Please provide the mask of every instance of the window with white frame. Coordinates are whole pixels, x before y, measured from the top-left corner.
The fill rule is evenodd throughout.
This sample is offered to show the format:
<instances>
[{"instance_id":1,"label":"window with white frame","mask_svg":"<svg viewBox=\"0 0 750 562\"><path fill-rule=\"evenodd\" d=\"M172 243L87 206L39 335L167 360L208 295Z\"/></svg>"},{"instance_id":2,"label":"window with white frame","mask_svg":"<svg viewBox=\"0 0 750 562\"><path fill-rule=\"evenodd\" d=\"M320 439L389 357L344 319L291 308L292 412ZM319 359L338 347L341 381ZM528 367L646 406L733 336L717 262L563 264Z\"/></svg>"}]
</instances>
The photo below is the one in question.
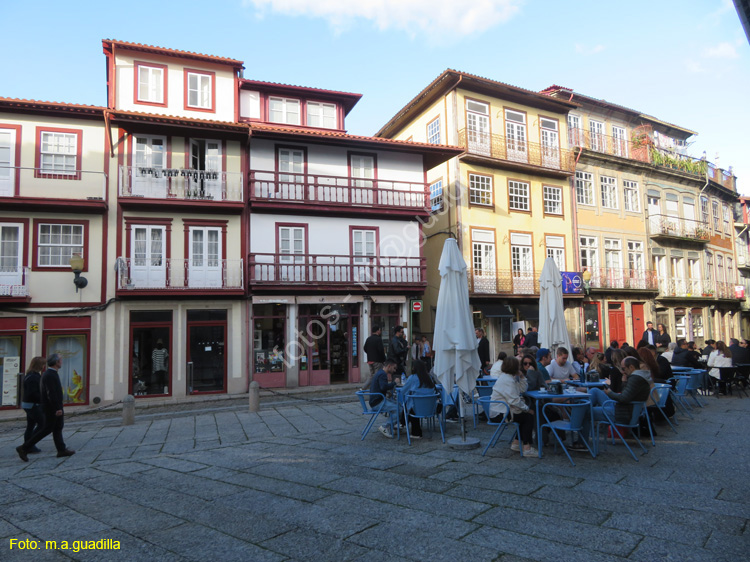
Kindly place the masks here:
<instances>
[{"instance_id":1,"label":"window with white frame","mask_svg":"<svg viewBox=\"0 0 750 562\"><path fill-rule=\"evenodd\" d=\"M76 170L78 147L78 135L74 133L50 131L41 131L40 159L40 173L63 175L74 175Z\"/></svg>"},{"instance_id":2,"label":"window with white frame","mask_svg":"<svg viewBox=\"0 0 750 562\"><path fill-rule=\"evenodd\" d=\"M307 102L307 125L313 127L325 128L332 129L336 128L336 105L331 103L311 102Z\"/></svg>"},{"instance_id":3,"label":"window with white frame","mask_svg":"<svg viewBox=\"0 0 750 562\"><path fill-rule=\"evenodd\" d=\"M720 209L719 204L716 200L712 200L712 205L713 227L715 232L721 232L720 225Z\"/></svg>"},{"instance_id":4,"label":"window with white frame","mask_svg":"<svg viewBox=\"0 0 750 562\"><path fill-rule=\"evenodd\" d=\"M67 267L73 254L84 254L84 226L80 224L55 224L39 223L38 228L38 266L43 267Z\"/></svg>"},{"instance_id":5,"label":"window with white frame","mask_svg":"<svg viewBox=\"0 0 750 562\"><path fill-rule=\"evenodd\" d=\"M430 144L440 144L441 141L440 136L440 119L439 117L427 124L427 142Z\"/></svg>"},{"instance_id":6,"label":"window with white frame","mask_svg":"<svg viewBox=\"0 0 750 562\"><path fill-rule=\"evenodd\" d=\"M599 266L598 257L598 245L596 237L582 236L579 239L580 256L581 266L583 270L587 269L595 273Z\"/></svg>"},{"instance_id":7,"label":"window with white frame","mask_svg":"<svg viewBox=\"0 0 750 562\"><path fill-rule=\"evenodd\" d=\"M640 202L639 187L637 182L629 180L623 180L624 202L625 211L640 212Z\"/></svg>"},{"instance_id":8,"label":"window with white frame","mask_svg":"<svg viewBox=\"0 0 750 562\"><path fill-rule=\"evenodd\" d=\"M269 121L277 123L282 123L296 125L300 125L300 101L296 99L292 99L277 97L269 97Z\"/></svg>"},{"instance_id":9,"label":"window with white frame","mask_svg":"<svg viewBox=\"0 0 750 562\"><path fill-rule=\"evenodd\" d=\"M705 278L710 281L714 281L715 275L713 264L713 254L710 252L706 252L706 265Z\"/></svg>"},{"instance_id":10,"label":"window with white frame","mask_svg":"<svg viewBox=\"0 0 750 562\"><path fill-rule=\"evenodd\" d=\"M619 208L618 207L617 186L616 177L600 176L600 183L602 207L606 208L615 209Z\"/></svg>"},{"instance_id":11,"label":"window with white frame","mask_svg":"<svg viewBox=\"0 0 750 562\"><path fill-rule=\"evenodd\" d=\"M591 149L600 152L606 152L606 147L605 126L603 122L593 120L589 120L589 125L591 141Z\"/></svg>"},{"instance_id":12,"label":"window with white frame","mask_svg":"<svg viewBox=\"0 0 750 562\"><path fill-rule=\"evenodd\" d=\"M377 237L375 229L354 229L352 232L352 251L355 264L371 263L371 258L376 257L376 239Z\"/></svg>"},{"instance_id":13,"label":"window with white frame","mask_svg":"<svg viewBox=\"0 0 750 562\"><path fill-rule=\"evenodd\" d=\"M480 205L492 206L492 177L475 174L469 174L470 203Z\"/></svg>"},{"instance_id":14,"label":"window with white frame","mask_svg":"<svg viewBox=\"0 0 750 562\"><path fill-rule=\"evenodd\" d=\"M564 271L566 270L565 263L565 250L564 237L559 236L545 235L546 257L549 258L553 258L559 270Z\"/></svg>"},{"instance_id":15,"label":"window with white frame","mask_svg":"<svg viewBox=\"0 0 750 562\"><path fill-rule=\"evenodd\" d=\"M442 210L443 206L443 184L442 179L435 182L430 185L430 205L432 211L438 211Z\"/></svg>"},{"instance_id":16,"label":"window with white frame","mask_svg":"<svg viewBox=\"0 0 750 562\"><path fill-rule=\"evenodd\" d=\"M576 197L578 205L584 205L591 206L595 205L593 185L593 174L586 172L581 172L577 171L575 175Z\"/></svg>"},{"instance_id":17,"label":"window with white frame","mask_svg":"<svg viewBox=\"0 0 750 562\"><path fill-rule=\"evenodd\" d=\"M619 239L604 238L605 267L609 270L619 271L622 267L622 241Z\"/></svg>"},{"instance_id":18,"label":"window with white frame","mask_svg":"<svg viewBox=\"0 0 750 562\"><path fill-rule=\"evenodd\" d=\"M165 103L164 97L165 67L155 67L143 65L138 65L138 74L137 101L149 103L161 104Z\"/></svg>"},{"instance_id":19,"label":"window with white frame","mask_svg":"<svg viewBox=\"0 0 750 562\"><path fill-rule=\"evenodd\" d=\"M533 253L532 240L532 234L511 233L510 237L511 247L511 258L512 274L513 278L532 279L534 276L532 251ZM529 289L524 285L514 285L514 290L519 288L524 289Z\"/></svg>"},{"instance_id":20,"label":"window with white frame","mask_svg":"<svg viewBox=\"0 0 750 562\"><path fill-rule=\"evenodd\" d=\"M734 284L736 281L734 270L734 263L732 257L726 257L726 273L727 283Z\"/></svg>"},{"instance_id":21,"label":"window with white frame","mask_svg":"<svg viewBox=\"0 0 750 562\"><path fill-rule=\"evenodd\" d=\"M563 215L562 198L562 188L558 187L544 185L543 188L544 214Z\"/></svg>"},{"instance_id":22,"label":"window with white frame","mask_svg":"<svg viewBox=\"0 0 750 562\"><path fill-rule=\"evenodd\" d=\"M472 271L473 291L476 293L492 293L496 292L497 273L496 268L495 231L471 229L472 249Z\"/></svg>"},{"instance_id":23,"label":"window with white frame","mask_svg":"<svg viewBox=\"0 0 750 562\"><path fill-rule=\"evenodd\" d=\"M582 146L583 142L583 134L581 117L574 114L568 114L567 118L568 126L568 134L570 146Z\"/></svg>"},{"instance_id":24,"label":"window with white frame","mask_svg":"<svg viewBox=\"0 0 750 562\"><path fill-rule=\"evenodd\" d=\"M628 265L631 272L636 271L641 271L645 269L644 262L643 242L639 241L628 241Z\"/></svg>"},{"instance_id":25,"label":"window with white frame","mask_svg":"<svg viewBox=\"0 0 750 562\"><path fill-rule=\"evenodd\" d=\"M729 206L725 204L722 209L723 213L724 233L728 235L730 232L731 227L730 216L730 210Z\"/></svg>"},{"instance_id":26,"label":"window with white frame","mask_svg":"<svg viewBox=\"0 0 750 562\"><path fill-rule=\"evenodd\" d=\"M717 278L716 276L717 283L721 283L725 282L724 271L724 259L721 254L717 254L716 258L717 270Z\"/></svg>"},{"instance_id":27,"label":"window with white frame","mask_svg":"<svg viewBox=\"0 0 750 562\"><path fill-rule=\"evenodd\" d=\"M688 261L688 273L691 280L696 282L701 280L700 260L696 258L689 258Z\"/></svg>"},{"instance_id":28,"label":"window with white frame","mask_svg":"<svg viewBox=\"0 0 750 562\"><path fill-rule=\"evenodd\" d=\"M514 181L508 181L509 199L509 207L511 210L530 211L529 198L529 184L524 182Z\"/></svg>"},{"instance_id":29,"label":"window with white frame","mask_svg":"<svg viewBox=\"0 0 750 562\"><path fill-rule=\"evenodd\" d=\"M213 105L212 94L212 82L213 76L209 74L187 71L187 103L188 107L202 109L212 109Z\"/></svg>"},{"instance_id":30,"label":"window with white frame","mask_svg":"<svg viewBox=\"0 0 750 562\"><path fill-rule=\"evenodd\" d=\"M702 220L708 228L710 221L709 202L707 197L701 196L700 200L701 214Z\"/></svg>"},{"instance_id":31,"label":"window with white frame","mask_svg":"<svg viewBox=\"0 0 750 562\"><path fill-rule=\"evenodd\" d=\"M627 157L627 149L626 130L621 127L613 126L612 129L613 154L617 156Z\"/></svg>"}]
</instances>

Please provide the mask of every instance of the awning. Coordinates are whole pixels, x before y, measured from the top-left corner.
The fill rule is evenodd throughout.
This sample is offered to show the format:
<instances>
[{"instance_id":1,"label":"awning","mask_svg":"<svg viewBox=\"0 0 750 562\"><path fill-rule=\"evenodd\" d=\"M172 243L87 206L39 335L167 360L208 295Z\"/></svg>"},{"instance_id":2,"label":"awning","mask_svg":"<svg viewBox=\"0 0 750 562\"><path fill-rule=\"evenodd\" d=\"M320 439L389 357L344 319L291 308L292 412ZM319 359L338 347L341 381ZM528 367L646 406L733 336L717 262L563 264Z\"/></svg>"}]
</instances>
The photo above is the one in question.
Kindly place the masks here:
<instances>
[{"instance_id":1,"label":"awning","mask_svg":"<svg viewBox=\"0 0 750 562\"><path fill-rule=\"evenodd\" d=\"M513 318L514 314L508 305L498 304L472 304L474 310L479 310L487 318L502 317Z\"/></svg>"}]
</instances>

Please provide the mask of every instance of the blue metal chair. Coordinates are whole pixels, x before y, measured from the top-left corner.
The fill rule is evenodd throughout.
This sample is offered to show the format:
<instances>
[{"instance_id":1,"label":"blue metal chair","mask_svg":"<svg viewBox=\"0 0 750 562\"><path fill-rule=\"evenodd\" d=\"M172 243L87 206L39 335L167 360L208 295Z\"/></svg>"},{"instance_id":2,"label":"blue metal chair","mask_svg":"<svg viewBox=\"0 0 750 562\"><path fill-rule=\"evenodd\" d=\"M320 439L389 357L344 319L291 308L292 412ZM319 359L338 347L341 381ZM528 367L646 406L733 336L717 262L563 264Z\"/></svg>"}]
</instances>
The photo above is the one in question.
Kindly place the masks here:
<instances>
[{"instance_id":1,"label":"blue metal chair","mask_svg":"<svg viewBox=\"0 0 750 562\"><path fill-rule=\"evenodd\" d=\"M368 415L370 418L367 423L361 434L362 435L361 440L365 438L369 432L378 416L382 413L382 409L385 403L385 396L380 393L374 393L367 391L357 391L356 394L358 397L363 410L363 415ZM382 399L375 407L370 407L369 400L371 396L380 396ZM392 433L394 430L394 420L394 416L389 416L389 421ZM395 416L397 420L398 416Z\"/></svg>"},{"instance_id":2,"label":"blue metal chair","mask_svg":"<svg viewBox=\"0 0 750 562\"><path fill-rule=\"evenodd\" d=\"M645 402L631 402L632 408L632 413L628 423L616 422L616 409L618 402L611 400L607 400L602 406L602 410L606 419L597 422L596 433L596 442L598 448L600 426L605 425L611 428L613 444L615 435L622 441L636 462L640 461L625 440L618 428L625 427L631 429L630 433L640 446L645 454L649 453L634 430L639 430L640 426L639 420L645 411L647 416L646 406ZM606 445L606 436L604 441Z\"/></svg>"},{"instance_id":3,"label":"blue metal chair","mask_svg":"<svg viewBox=\"0 0 750 562\"><path fill-rule=\"evenodd\" d=\"M480 397L478 401L482 406L488 421L488 425L495 425L497 427L482 454L483 457L489 449L495 445L507 427L511 425L514 426L514 431L509 442L516 438L519 442L519 448L522 457L523 455L523 447L520 441L520 429L517 423L508 421L510 409L507 403L503 401L494 401L489 397ZM505 413L500 422L492 422L490 412L492 404L502 404L505 408Z\"/></svg>"},{"instance_id":4,"label":"blue metal chair","mask_svg":"<svg viewBox=\"0 0 750 562\"><path fill-rule=\"evenodd\" d=\"M575 465L564 443L556 431L561 431L580 432L583 428L584 419L588 415L593 425L593 420L590 399L584 398L571 403L548 403L543 406L542 410L542 414L547 423L541 425L542 430L545 427L550 429L550 433L560 445L573 466ZM547 414L548 408L553 408L561 410L567 414L567 419L562 419L550 420ZM597 457L595 451L586 440L582 440L586 447L594 458ZM538 446L542 447L541 439ZM557 447L555 443L555 452Z\"/></svg>"},{"instance_id":5,"label":"blue metal chair","mask_svg":"<svg viewBox=\"0 0 750 562\"><path fill-rule=\"evenodd\" d=\"M703 370L693 370L686 373L689 378L688 384L685 389L686 395L691 397L696 404L700 407L704 407L703 403L698 398L700 388L705 388L707 384L706 380L708 376L707 372Z\"/></svg>"},{"instance_id":6,"label":"blue metal chair","mask_svg":"<svg viewBox=\"0 0 750 562\"><path fill-rule=\"evenodd\" d=\"M655 406L662 415L664 419L668 422L674 433L678 433L674 425L664 411L667 400L672 392L672 387L668 384L656 383L651 390L651 398ZM652 433L652 443L655 447L655 444ZM679 424L675 418L675 424Z\"/></svg>"},{"instance_id":7,"label":"blue metal chair","mask_svg":"<svg viewBox=\"0 0 750 562\"><path fill-rule=\"evenodd\" d=\"M492 393L494 383L487 385L483 385L477 384L476 389L478 396L474 402L474 406L475 428L478 421L478 415L482 411L482 406L479 401L482 397L490 397Z\"/></svg>"},{"instance_id":8,"label":"blue metal chair","mask_svg":"<svg viewBox=\"0 0 750 562\"><path fill-rule=\"evenodd\" d=\"M690 377L683 375L677 375L673 377L676 383L672 391L673 400L688 417L693 418L693 416L689 410L693 408L687 401L687 390Z\"/></svg>"},{"instance_id":9,"label":"blue metal chair","mask_svg":"<svg viewBox=\"0 0 750 562\"><path fill-rule=\"evenodd\" d=\"M443 427L440 422L437 410L439 394L427 395L410 392L406 396L406 404L405 409L411 405L410 411L405 412L410 417L431 420L431 431L434 431L434 420L437 416L443 443L445 443L445 439ZM410 425L408 418L406 420L406 430L408 443L411 444Z\"/></svg>"}]
</instances>

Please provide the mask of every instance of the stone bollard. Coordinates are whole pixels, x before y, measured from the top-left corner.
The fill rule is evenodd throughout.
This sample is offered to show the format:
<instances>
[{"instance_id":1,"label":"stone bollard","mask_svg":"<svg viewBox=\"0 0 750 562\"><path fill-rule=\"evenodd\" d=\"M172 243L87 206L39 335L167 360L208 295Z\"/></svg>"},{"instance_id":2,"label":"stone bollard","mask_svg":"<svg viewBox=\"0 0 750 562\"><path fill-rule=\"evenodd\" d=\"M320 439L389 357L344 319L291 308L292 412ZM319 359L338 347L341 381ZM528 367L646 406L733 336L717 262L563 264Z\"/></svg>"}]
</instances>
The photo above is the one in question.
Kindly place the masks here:
<instances>
[{"instance_id":1,"label":"stone bollard","mask_svg":"<svg viewBox=\"0 0 750 562\"><path fill-rule=\"evenodd\" d=\"M122 411L122 425L133 425L135 420L135 401L133 395L127 395L122 402L123 406Z\"/></svg>"},{"instance_id":2,"label":"stone bollard","mask_svg":"<svg viewBox=\"0 0 750 562\"><path fill-rule=\"evenodd\" d=\"M260 404L259 385L257 381L252 381L249 386L249 412L254 413L259 411Z\"/></svg>"}]
</instances>

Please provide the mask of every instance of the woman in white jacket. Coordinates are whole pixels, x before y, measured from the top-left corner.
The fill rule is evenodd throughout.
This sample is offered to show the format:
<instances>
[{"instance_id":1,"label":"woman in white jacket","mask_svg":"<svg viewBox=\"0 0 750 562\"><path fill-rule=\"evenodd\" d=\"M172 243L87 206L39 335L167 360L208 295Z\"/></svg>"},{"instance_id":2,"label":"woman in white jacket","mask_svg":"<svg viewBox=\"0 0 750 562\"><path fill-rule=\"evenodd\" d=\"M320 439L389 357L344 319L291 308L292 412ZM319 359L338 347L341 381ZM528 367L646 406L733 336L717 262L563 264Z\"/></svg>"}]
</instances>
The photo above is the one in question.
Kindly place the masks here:
<instances>
[{"instance_id":1,"label":"woman in white jacket","mask_svg":"<svg viewBox=\"0 0 750 562\"><path fill-rule=\"evenodd\" d=\"M525 375L521 372L518 359L514 357L506 357L501 363L497 362L492 366L491 375L497 377L491 396L492 402L497 400L506 402L510 409L509 422L519 423L520 438L523 444L523 455L535 455L539 453L532 447L532 436L535 425L534 416L521 395L527 390L528 385ZM492 404L490 409L491 421L499 422L506 413L508 408L501 404ZM520 446L515 439L511 445L512 450L518 451Z\"/></svg>"},{"instance_id":2,"label":"woman in white jacket","mask_svg":"<svg viewBox=\"0 0 750 562\"><path fill-rule=\"evenodd\" d=\"M708 373L714 378L720 380L720 367L733 367L731 352L723 341L717 341L715 350L710 353L707 364L709 367L713 367ZM725 391L724 386L720 383L719 387L723 392Z\"/></svg>"}]
</instances>

